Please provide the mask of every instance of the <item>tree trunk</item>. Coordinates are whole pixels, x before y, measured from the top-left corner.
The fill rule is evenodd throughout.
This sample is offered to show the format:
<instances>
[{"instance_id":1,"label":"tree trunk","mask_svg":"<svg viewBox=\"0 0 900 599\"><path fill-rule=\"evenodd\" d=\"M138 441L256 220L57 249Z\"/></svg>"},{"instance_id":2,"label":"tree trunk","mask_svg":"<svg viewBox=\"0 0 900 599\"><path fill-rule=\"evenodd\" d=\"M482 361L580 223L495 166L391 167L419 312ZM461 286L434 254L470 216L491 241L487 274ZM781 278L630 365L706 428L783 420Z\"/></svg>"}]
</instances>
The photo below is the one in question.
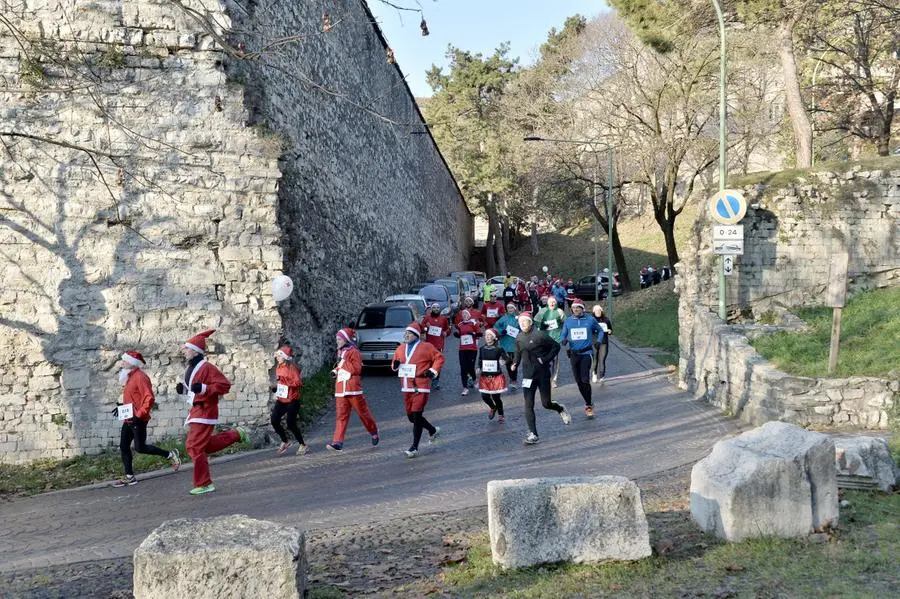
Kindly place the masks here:
<instances>
[{"instance_id":1,"label":"tree trunk","mask_svg":"<svg viewBox=\"0 0 900 599\"><path fill-rule=\"evenodd\" d=\"M510 230L509 220L508 216L504 215L500 219L501 223L502 245L504 253L507 256L511 255Z\"/></svg>"},{"instance_id":2,"label":"tree trunk","mask_svg":"<svg viewBox=\"0 0 900 599\"><path fill-rule=\"evenodd\" d=\"M886 106L885 115L882 120L882 127L879 135L877 139L877 152L879 156L890 156L890 151L891 131L894 112L894 105L893 98L890 98Z\"/></svg>"},{"instance_id":3,"label":"tree trunk","mask_svg":"<svg viewBox=\"0 0 900 599\"><path fill-rule=\"evenodd\" d=\"M496 218L492 204L492 194L488 194L488 199L485 210L488 220L488 229L485 253L486 253L486 262L487 274L489 277L497 274L497 264L495 254L496 237L495 233L496 229Z\"/></svg>"},{"instance_id":4,"label":"tree trunk","mask_svg":"<svg viewBox=\"0 0 900 599\"><path fill-rule=\"evenodd\" d=\"M627 270L626 262L623 249L619 235L618 228L614 228L611 238L614 258L619 276L620 283L624 290L632 290L629 274Z\"/></svg>"},{"instance_id":5,"label":"tree trunk","mask_svg":"<svg viewBox=\"0 0 900 599\"><path fill-rule=\"evenodd\" d=\"M531 248L531 256L539 256L539 249L537 233L537 225L535 221L531 225L531 232L530 236Z\"/></svg>"},{"instance_id":6,"label":"tree trunk","mask_svg":"<svg viewBox=\"0 0 900 599\"><path fill-rule=\"evenodd\" d=\"M660 225L663 231L668 259L668 265L673 266L679 262L679 258L675 240L674 230L675 218L665 219L660 223Z\"/></svg>"},{"instance_id":7,"label":"tree trunk","mask_svg":"<svg viewBox=\"0 0 900 599\"><path fill-rule=\"evenodd\" d=\"M793 44L793 31L796 20L792 18L784 21L779 25L779 52L783 73L787 106L795 139L795 168L809 168L812 164L812 131L808 114L801 93L797 67Z\"/></svg>"}]
</instances>

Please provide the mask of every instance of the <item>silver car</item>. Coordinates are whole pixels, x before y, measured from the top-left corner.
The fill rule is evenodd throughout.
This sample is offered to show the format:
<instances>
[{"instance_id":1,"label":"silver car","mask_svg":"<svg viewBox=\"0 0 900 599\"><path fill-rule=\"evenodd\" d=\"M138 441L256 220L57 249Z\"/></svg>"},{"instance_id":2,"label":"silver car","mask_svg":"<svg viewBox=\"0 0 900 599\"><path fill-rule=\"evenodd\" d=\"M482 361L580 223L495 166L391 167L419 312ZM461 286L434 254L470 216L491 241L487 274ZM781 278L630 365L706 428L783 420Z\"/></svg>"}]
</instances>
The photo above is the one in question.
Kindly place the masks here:
<instances>
[{"instance_id":1,"label":"silver car","mask_svg":"<svg viewBox=\"0 0 900 599\"><path fill-rule=\"evenodd\" d=\"M357 342L364 366L375 366L384 367L390 365L395 351L403 342L404 330L408 325L416 320L416 315L412 307L405 304L389 304L384 303L368 305L364 308L352 326L357 332Z\"/></svg>"},{"instance_id":2,"label":"silver car","mask_svg":"<svg viewBox=\"0 0 900 599\"><path fill-rule=\"evenodd\" d=\"M427 300L423 295L409 294L390 295L384 299L384 304L401 304L408 305L414 308L417 316L416 319L423 317L427 309Z\"/></svg>"}]
</instances>

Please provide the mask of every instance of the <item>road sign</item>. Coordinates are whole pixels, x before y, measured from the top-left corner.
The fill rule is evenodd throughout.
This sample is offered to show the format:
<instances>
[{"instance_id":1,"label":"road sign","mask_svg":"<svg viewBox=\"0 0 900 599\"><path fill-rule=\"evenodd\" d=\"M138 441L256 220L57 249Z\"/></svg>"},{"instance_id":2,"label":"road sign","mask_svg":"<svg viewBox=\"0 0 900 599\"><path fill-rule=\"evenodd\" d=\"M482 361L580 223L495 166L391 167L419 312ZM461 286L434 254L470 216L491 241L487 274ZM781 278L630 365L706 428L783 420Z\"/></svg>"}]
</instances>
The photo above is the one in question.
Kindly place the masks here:
<instances>
[{"instance_id":1,"label":"road sign","mask_svg":"<svg viewBox=\"0 0 900 599\"><path fill-rule=\"evenodd\" d=\"M719 255L743 255L744 251L744 247L743 240L733 240L729 241L717 240L713 240L713 253Z\"/></svg>"},{"instance_id":2,"label":"road sign","mask_svg":"<svg viewBox=\"0 0 900 599\"><path fill-rule=\"evenodd\" d=\"M745 215L747 207L746 201L741 193L736 190L724 190L719 192L710 198L708 206L710 215L714 220L723 225L733 225L740 221Z\"/></svg>"},{"instance_id":3,"label":"road sign","mask_svg":"<svg viewBox=\"0 0 900 599\"><path fill-rule=\"evenodd\" d=\"M716 241L720 241L743 240L743 225L714 225L712 228L712 238Z\"/></svg>"},{"instance_id":4,"label":"road sign","mask_svg":"<svg viewBox=\"0 0 900 599\"><path fill-rule=\"evenodd\" d=\"M849 256L846 250L836 252L831 256L830 263L828 285L826 291L825 306L836 308L841 308L845 306L847 281L848 276Z\"/></svg>"},{"instance_id":5,"label":"road sign","mask_svg":"<svg viewBox=\"0 0 900 599\"><path fill-rule=\"evenodd\" d=\"M723 267L725 276L730 276L734 270L734 262L735 256L731 255L723 255Z\"/></svg>"}]
</instances>

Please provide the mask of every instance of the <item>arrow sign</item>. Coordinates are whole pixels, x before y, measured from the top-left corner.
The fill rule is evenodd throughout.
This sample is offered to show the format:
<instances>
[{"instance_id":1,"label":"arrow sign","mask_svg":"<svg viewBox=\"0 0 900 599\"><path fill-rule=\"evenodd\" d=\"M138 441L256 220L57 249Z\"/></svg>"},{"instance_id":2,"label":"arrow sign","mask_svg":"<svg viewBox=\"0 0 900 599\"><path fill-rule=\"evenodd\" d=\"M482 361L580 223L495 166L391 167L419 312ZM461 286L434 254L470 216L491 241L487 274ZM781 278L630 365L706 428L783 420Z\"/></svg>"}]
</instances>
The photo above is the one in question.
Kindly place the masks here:
<instances>
[{"instance_id":1,"label":"arrow sign","mask_svg":"<svg viewBox=\"0 0 900 599\"><path fill-rule=\"evenodd\" d=\"M737 190L723 190L714 195L710 198L708 207L710 215L714 220L724 225L733 225L740 221L745 215L747 207L746 201L742 194Z\"/></svg>"},{"instance_id":2,"label":"arrow sign","mask_svg":"<svg viewBox=\"0 0 900 599\"><path fill-rule=\"evenodd\" d=\"M734 255L724 255L723 258L723 264L724 273L727 277L732 274L734 270Z\"/></svg>"}]
</instances>

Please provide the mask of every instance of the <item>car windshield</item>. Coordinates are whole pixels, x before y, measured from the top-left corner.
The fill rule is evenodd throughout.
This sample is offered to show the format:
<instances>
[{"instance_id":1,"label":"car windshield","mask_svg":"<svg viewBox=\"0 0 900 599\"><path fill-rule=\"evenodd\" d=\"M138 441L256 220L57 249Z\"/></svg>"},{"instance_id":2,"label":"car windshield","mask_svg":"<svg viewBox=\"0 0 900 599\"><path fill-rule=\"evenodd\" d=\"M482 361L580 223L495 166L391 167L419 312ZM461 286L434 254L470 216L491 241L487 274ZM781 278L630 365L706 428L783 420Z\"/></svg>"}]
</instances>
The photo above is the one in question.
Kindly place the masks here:
<instances>
[{"instance_id":1,"label":"car windshield","mask_svg":"<svg viewBox=\"0 0 900 599\"><path fill-rule=\"evenodd\" d=\"M420 295L423 295L426 299L426 303L437 302L447 302L449 297L448 291L444 286L435 284L436 285L427 285L420 290Z\"/></svg>"},{"instance_id":2,"label":"car windshield","mask_svg":"<svg viewBox=\"0 0 900 599\"><path fill-rule=\"evenodd\" d=\"M410 308L405 306L398 306L396 307L377 307L364 309L359 319L357 329L404 328L414 320L412 312Z\"/></svg>"},{"instance_id":3,"label":"car windshield","mask_svg":"<svg viewBox=\"0 0 900 599\"><path fill-rule=\"evenodd\" d=\"M447 290L450 295L458 293L458 285L457 281L453 280L445 280L441 279L435 281L435 283L444 286Z\"/></svg>"}]
</instances>

